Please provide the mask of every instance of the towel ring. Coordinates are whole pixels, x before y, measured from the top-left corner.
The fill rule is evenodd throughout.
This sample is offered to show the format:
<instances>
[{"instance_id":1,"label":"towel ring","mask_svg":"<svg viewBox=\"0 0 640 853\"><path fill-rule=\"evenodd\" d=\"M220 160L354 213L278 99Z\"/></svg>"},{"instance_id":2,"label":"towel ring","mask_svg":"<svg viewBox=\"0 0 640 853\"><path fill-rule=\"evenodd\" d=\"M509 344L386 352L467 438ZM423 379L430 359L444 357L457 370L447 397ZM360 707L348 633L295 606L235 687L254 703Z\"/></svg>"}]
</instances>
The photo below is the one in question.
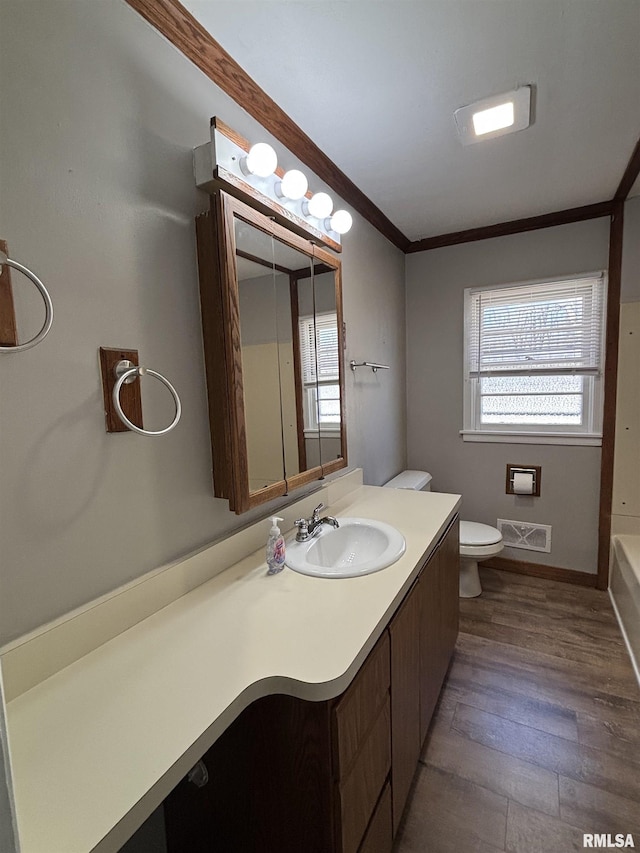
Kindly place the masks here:
<instances>
[{"instance_id":1,"label":"towel ring","mask_svg":"<svg viewBox=\"0 0 640 853\"><path fill-rule=\"evenodd\" d=\"M53 306L51 298L45 286L42 282L31 270L19 263L8 258L4 252L0 251L0 270L4 264L22 273L33 282L40 293L45 304L45 320L41 329L35 337L28 341L22 344L11 346L0 346L0 352L21 352L33 347L40 343L46 336L51 328L53 320Z\"/></svg>"},{"instance_id":2,"label":"towel ring","mask_svg":"<svg viewBox=\"0 0 640 853\"><path fill-rule=\"evenodd\" d=\"M153 370L135 365L130 360L121 360L116 365L114 369L117 380L113 389L112 397L114 406L118 415L124 424L131 430L141 435L150 436L158 436L166 434L175 428L181 418L181 401L175 388L164 376ZM120 391L123 385L132 383L137 378L147 375L156 378L165 385L173 396L176 409L175 417L169 426L161 430L153 431L144 429L131 422L124 413L120 401Z\"/></svg>"}]
</instances>

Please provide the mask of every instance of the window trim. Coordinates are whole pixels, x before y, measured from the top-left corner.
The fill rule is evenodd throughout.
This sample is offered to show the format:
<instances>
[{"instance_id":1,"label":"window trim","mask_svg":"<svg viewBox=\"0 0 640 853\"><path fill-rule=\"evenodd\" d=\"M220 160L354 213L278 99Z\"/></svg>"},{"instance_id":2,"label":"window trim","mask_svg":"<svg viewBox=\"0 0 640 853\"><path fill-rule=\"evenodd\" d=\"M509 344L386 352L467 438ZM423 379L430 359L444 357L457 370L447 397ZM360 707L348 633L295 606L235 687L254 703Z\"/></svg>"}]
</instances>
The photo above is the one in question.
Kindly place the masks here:
<instances>
[{"instance_id":1,"label":"window trim","mask_svg":"<svg viewBox=\"0 0 640 853\"><path fill-rule=\"evenodd\" d=\"M598 446L602 446L602 435L594 433L534 433L521 431L515 432L502 431L492 432L484 430L480 431L463 429L458 432L465 442L506 443L513 444L542 444Z\"/></svg>"},{"instance_id":2,"label":"window trim","mask_svg":"<svg viewBox=\"0 0 640 853\"><path fill-rule=\"evenodd\" d=\"M477 286L464 289L463 374L463 429L459 431L464 441L546 444L587 445L598 446L602 445L602 431L604 388L604 379L608 278L606 269L572 275L505 283L498 285ZM566 282L589 278L601 278L603 286L602 323L600 331L601 343L601 363L598 373L580 373L584 379L583 402L584 424L579 428L569 424L565 429L559 425L506 424L502 427L497 424L481 427L479 413L479 387L480 377L470 377L471 359L469 349L472 306L472 298L475 293L496 290Z\"/></svg>"}]
</instances>

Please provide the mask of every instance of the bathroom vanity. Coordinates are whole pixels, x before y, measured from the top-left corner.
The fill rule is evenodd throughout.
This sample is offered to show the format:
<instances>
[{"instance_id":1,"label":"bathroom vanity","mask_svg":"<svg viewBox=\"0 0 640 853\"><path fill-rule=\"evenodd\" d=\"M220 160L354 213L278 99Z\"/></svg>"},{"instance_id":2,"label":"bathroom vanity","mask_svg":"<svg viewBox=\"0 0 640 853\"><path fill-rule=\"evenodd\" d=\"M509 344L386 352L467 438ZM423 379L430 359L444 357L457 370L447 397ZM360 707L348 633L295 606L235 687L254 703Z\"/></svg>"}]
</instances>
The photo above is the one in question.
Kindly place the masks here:
<instances>
[{"instance_id":1,"label":"bathroom vanity","mask_svg":"<svg viewBox=\"0 0 640 853\"><path fill-rule=\"evenodd\" d=\"M216 849L241 853L252 851L287 853L389 853L400 822L423 743L456 640L458 628L458 519L455 515L348 688L334 699L312 702L284 694L266 696L250 705L204 756L210 781L201 789L185 778L164 802L169 853L199 853Z\"/></svg>"},{"instance_id":2,"label":"bathroom vanity","mask_svg":"<svg viewBox=\"0 0 640 853\"><path fill-rule=\"evenodd\" d=\"M199 844L227 851L389 851L455 639L457 627L457 495L404 491L361 486L361 472L353 471L281 510L284 531L322 500L333 515L385 520L404 535L407 550L394 565L358 578L312 578L287 569L269 578L263 556L268 523L261 521L185 559L160 569L3 649L1 655L21 852L115 853L153 811L165 801L170 849L196 852ZM210 783L201 789L182 780L203 755L208 764Z\"/></svg>"}]
</instances>

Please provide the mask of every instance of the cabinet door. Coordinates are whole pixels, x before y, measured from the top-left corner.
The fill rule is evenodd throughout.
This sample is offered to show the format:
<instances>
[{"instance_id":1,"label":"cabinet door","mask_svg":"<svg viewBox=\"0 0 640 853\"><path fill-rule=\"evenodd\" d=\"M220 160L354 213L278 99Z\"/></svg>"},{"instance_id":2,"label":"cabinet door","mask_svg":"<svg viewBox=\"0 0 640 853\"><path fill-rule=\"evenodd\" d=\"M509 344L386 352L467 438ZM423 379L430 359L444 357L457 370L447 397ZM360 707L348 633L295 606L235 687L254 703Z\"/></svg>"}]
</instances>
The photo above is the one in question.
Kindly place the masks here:
<instances>
[{"instance_id":1,"label":"cabinet door","mask_svg":"<svg viewBox=\"0 0 640 853\"><path fill-rule=\"evenodd\" d=\"M391 696L393 833L396 834L415 772L421 746L420 731L420 604L418 584L415 584L389 625L391 644Z\"/></svg>"},{"instance_id":2,"label":"cabinet door","mask_svg":"<svg viewBox=\"0 0 640 853\"><path fill-rule=\"evenodd\" d=\"M441 560L440 564L441 578L440 587L442 599L441 621L440 678L441 683L445 676L452 656L457 639L459 626L459 523L457 519L449 530L441 546Z\"/></svg>"},{"instance_id":3,"label":"cabinet door","mask_svg":"<svg viewBox=\"0 0 640 853\"><path fill-rule=\"evenodd\" d=\"M375 809L376 804L385 785L391 765L390 722L390 711L389 694L371 729L362 745L350 774L338 786L341 820L341 853L357 853ZM307 849L301 846L300 851Z\"/></svg>"},{"instance_id":4,"label":"cabinet door","mask_svg":"<svg viewBox=\"0 0 640 853\"><path fill-rule=\"evenodd\" d=\"M419 579L420 617L420 743L424 741L457 638L459 605L458 592L459 564L459 549L458 540L459 522L456 518L423 569Z\"/></svg>"},{"instance_id":5,"label":"cabinet door","mask_svg":"<svg viewBox=\"0 0 640 853\"><path fill-rule=\"evenodd\" d=\"M388 633L385 631L349 687L334 706L334 770L336 799L339 815L337 820L341 839L341 853L356 853L386 781L391 765L390 706L389 688L390 682L390 645Z\"/></svg>"},{"instance_id":6,"label":"cabinet door","mask_svg":"<svg viewBox=\"0 0 640 853\"><path fill-rule=\"evenodd\" d=\"M420 574L418 585L420 605L420 725L420 743L422 744L426 736L438 696L439 688L437 681L437 668L439 637L439 612L440 552L438 548L432 555Z\"/></svg>"},{"instance_id":7,"label":"cabinet door","mask_svg":"<svg viewBox=\"0 0 640 853\"><path fill-rule=\"evenodd\" d=\"M393 845L392 830L392 807L390 786L387 782L370 824L358 853L390 853Z\"/></svg>"},{"instance_id":8,"label":"cabinet door","mask_svg":"<svg viewBox=\"0 0 640 853\"><path fill-rule=\"evenodd\" d=\"M349 775L366 738L388 697L390 680L389 636L384 632L351 684L342 696L336 702L334 711L335 747L335 766L337 770L337 777L341 780Z\"/></svg>"},{"instance_id":9,"label":"cabinet door","mask_svg":"<svg viewBox=\"0 0 640 853\"><path fill-rule=\"evenodd\" d=\"M305 702L290 696L273 695L257 700L245 710L220 737L203 758L209 774L209 782L201 789L183 780L166 799L164 805L168 853L295 853L335 853L340 849L334 836L331 766L330 706L328 702Z\"/></svg>"}]
</instances>

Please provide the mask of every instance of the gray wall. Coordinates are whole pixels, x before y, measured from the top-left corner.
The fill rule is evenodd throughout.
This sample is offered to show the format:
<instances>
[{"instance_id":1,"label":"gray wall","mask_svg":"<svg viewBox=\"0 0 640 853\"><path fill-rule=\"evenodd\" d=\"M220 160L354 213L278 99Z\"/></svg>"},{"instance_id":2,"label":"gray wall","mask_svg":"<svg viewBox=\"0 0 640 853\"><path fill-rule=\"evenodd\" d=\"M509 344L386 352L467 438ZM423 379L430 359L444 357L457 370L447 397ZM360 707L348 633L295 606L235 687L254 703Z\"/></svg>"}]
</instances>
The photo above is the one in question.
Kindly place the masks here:
<instances>
[{"instance_id":1,"label":"gray wall","mask_svg":"<svg viewBox=\"0 0 640 853\"><path fill-rule=\"evenodd\" d=\"M460 492L463 496L462 517L494 525L498 517L553 525L551 554L506 548L505 557L590 572L596 572L600 448L590 447L463 442L461 435L463 411L463 288L521 281L606 268L608 260L608 218L455 246L407 256L407 306L408 368L407 379L409 467L431 471L435 491ZM542 494L539 498L505 495L505 463L542 465Z\"/></svg>"},{"instance_id":2,"label":"gray wall","mask_svg":"<svg viewBox=\"0 0 640 853\"><path fill-rule=\"evenodd\" d=\"M0 149L0 236L8 241L11 256L37 271L50 288L57 312L53 329L40 348L0 358L0 463L3 485L0 495L2 556L0 642L8 640L269 512L269 506L240 517L229 512L227 502L213 498L207 410L200 324L193 216L207 207L208 197L194 188L191 150L208 139L210 116L217 115L250 140L270 139L261 128L121 0L3 1L0 5ZM348 334L347 357L388 359L394 369L376 379L347 376L347 428L350 465L364 467L367 482L380 483L405 465L404 256L356 214L353 230L345 236L343 258L344 305ZM97 352L100 346L138 348L141 362L167 375L181 393L184 415L177 429L160 440L105 432ZM13 278L22 329L36 321L38 305L17 273ZM166 416L163 394L150 382L144 384L145 419L153 428Z\"/></svg>"},{"instance_id":3,"label":"gray wall","mask_svg":"<svg viewBox=\"0 0 640 853\"><path fill-rule=\"evenodd\" d=\"M397 259L383 242L375 240L376 232L367 222L360 225L364 239L369 238L367 253L345 255L343 262L343 302L346 326L346 344L345 361L374 361L389 365L390 369L374 373L369 369L346 370L347 412L347 434L350 463L363 466L365 484L381 485L406 467L406 391L405 380L406 360L404 286L404 255L400 262L402 266L402 283L399 293L397 287ZM353 455L353 447L357 450L357 459Z\"/></svg>"}]
</instances>

